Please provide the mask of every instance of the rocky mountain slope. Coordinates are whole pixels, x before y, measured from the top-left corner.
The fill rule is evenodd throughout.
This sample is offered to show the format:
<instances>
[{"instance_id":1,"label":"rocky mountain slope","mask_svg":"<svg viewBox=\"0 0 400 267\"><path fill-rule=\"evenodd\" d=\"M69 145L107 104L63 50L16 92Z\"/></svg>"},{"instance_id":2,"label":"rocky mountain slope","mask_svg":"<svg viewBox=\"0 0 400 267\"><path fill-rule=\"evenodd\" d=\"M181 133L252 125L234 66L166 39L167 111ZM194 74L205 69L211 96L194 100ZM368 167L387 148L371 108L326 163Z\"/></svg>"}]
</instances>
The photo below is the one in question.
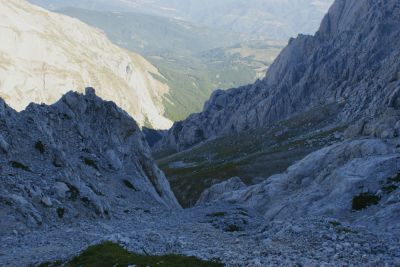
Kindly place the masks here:
<instances>
[{"instance_id":1,"label":"rocky mountain slope","mask_svg":"<svg viewBox=\"0 0 400 267\"><path fill-rule=\"evenodd\" d=\"M0 235L14 230L19 232L45 225L70 223L80 219L103 218L111 218L134 209L175 209L180 208L165 177L152 160L148 145L134 120L112 102L105 102L96 96L93 89L88 88L84 95L72 92L67 93L58 102L51 106L32 104L25 110L18 113L1 100L0 111L0 159L1 163L0 176L0 227Z\"/></svg>"},{"instance_id":2,"label":"rocky mountain slope","mask_svg":"<svg viewBox=\"0 0 400 267\"><path fill-rule=\"evenodd\" d=\"M164 255L170 253L193 256L209 260L216 259L227 266L314 265L338 266L347 265L357 266L374 265L396 266L400 264L399 209L400 140L391 138L385 141L372 138L338 143L311 154L291 167L283 174L271 177L257 186L246 187L237 177L206 191L196 207L184 210L179 209L169 190L164 177L152 163L149 151L138 128L132 119L110 102L105 102L96 97L92 89L87 89L86 94L68 93L56 105L48 106L31 104L25 112L17 113L2 102L0 111L1 139L1 173L0 202L1 242L0 265L5 266L39 266L40 263L59 260L69 260L87 246L108 240L121 244L130 251L147 255Z\"/></svg>"},{"instance_id":3,"label":"rocky mountain slope","mask_svg":"<svg viewBox=\"0 0 400 267\"><path fill-rule=\"evenodd\" d=\"M274 74L285 74L279 83L276 75L261 81L255 86L217 93L208 113L193 115L212 120L214 113L226 114L216 118L232 120L223 109L234 108L235 100L242 117L251 113L250 104L257 106L263 92L272 105L265 108L265 125L249 120L249 126L259 128L246 131L235 131L163 159L164 166L186 175L187 181L208 175L224 182L212 186L202 193L195 207L180 209L162 173L153 163L148 146L134 121L113 103L101 101L89 87L85 94L69 93L53 106L31 104L25 112L17 113L1 102L0 109L0 224L0 266L51 266L68 261L88 246L106 241L117 242L130 251L146 255L178 254L219 261L229 267L246 266L400 266L400 116L398 88L398 47L391 44L398 40L400 5L397 0L336 0L317 35L294 40L276 62ZM238 177L225 179L238 166L242 174L248 172L253 184L248 186ZM114 266L118 254L111 250L106 254L114 258L109 265ZM284 113L283 120L268 107ZM298 50L293 44L307 41ZM196 184L189 184L188 191L196 189ZM352 60L335 62L344 56ZM305 60L302 52L313 57ZM262 177L257 176L261 169L265 169ZM279 88L286 97L280 99ZM334 94L330 100L322 98ZM349 74L338 75L339 70ZM359 24L358 17L365 23Z\"/></svg>"},{"instance_id":4,"label":"rocky mountain slope","mask_svg":"<svg viewBox=\"0 0 400 267\"><path fill-rule=\"evenodd\" d=\"M344 136L343 131L349 125L337 123L337 115L343 109L343 105L332 104L314 109L294 116L287 120L280 121L263 128L225 135L178 153L166 150L153 153L160 168L164 171L179 202L186 208L194 205L203 191L214 184L236 176L240 177L247 185L256 184L272 175L283 172L294 163L311 153L322 148L343 140Z\"/></svg>"},{"instance_id":5,"label":"rocky mountain slope","mask_svg":"<svg viewBox=\"0 0 400 267\"><path fill-rule=\"evenodd\" d=\"M346 220L356 224L371 228L377 228L395 233L399 233L400 203L400 157L399 140L362 139L364 140L352 140L335 144L312 153L288 168L286 172L272 176L261 183L247 188L234 188L238 181L232 179L221 184L216 185L204 192L199 200L199 205L214 201L226 201L230 203L240 203L256 209L263 214L266 220L291 220L302 217L329 216L339 220Z\"/></svg>"},{"instance_id":6,"label":"rocky mountain slope","mask_svg":"<svg viewBox=\"0 0 400 267\"><path fill-rule=\"evenodd\" d=\"M97 11L69 7L55 10L58 12L78 19L105 32L110 40L122 47L143 56L157 68L162 77L155 76L168 85L169 91L165 94L163 103L166 117L174 121L182 120L192 113L201 111L205 102L216 88L226 89L252 83L260 76L264 77L267 69L287 42L269 40L261 42L249 42L237 44L250 37L245 37L240 34L218 30L213 28L201 27L185 21L159 16L130 12Z\"/></svg>"},{"instance_id":7,"label":"rocky mountain slope","mask_svg":"<svg viewBox=\"0 0 400 267\"><path fill-rule=\"evenodd\" d=\"M141 125L151 126L155 128L165 129L171 127L171 121L164 117L164 97L169 91L168 85L155 77L162 77L158 70L141 56L127 51L118 47L110 42L103 33L75 19L50 12L21 0L0 0L0 33L2 40L0 47L0 96L6 100L9 105L18 110L22 110L31 102L51 104L56 101L65 93L70 90L79 90L87 86L97 87L97 94L105 99L114 101L119 106L128 112Z\"/></svg>"},{"instance_id":8,"label":"rocky mountain slope","mask_svg":"<svg viewBox=\"0 0 400 267\"><path fill-rule=\"evenodd\" d=\"M268 126L269 124L315 107L332 103L341 103L345 105L342 112L337 116L343 121L351 121L360 117L372 117L382 113L389 108L399 109L400 85L399 37L400 33L400 2L392 0L374 1L370 0L354 1L338 0L331 8L315 36L300 35L297 39L292 39L268 71L268 77L252 85L226 91L216 91L204 107L203 112L191 115L186 121L175 123L161 146L181 150L192 146L202 141L229 133Z\"/></svg>"}]
</instances>

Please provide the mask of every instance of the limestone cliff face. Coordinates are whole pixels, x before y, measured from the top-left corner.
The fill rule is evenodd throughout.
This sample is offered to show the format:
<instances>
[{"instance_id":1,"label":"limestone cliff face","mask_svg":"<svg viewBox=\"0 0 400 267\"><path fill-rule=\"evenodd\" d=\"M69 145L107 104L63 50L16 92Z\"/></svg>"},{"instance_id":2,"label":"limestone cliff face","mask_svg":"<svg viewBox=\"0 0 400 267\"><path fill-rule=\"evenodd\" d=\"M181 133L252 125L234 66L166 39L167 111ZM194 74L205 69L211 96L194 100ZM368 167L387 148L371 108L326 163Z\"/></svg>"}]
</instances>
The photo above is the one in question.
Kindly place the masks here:
<instances>
[{"instance_id":1,"label":"limestone cliff face","mask_svg":"<svg viewBox=\"0 0 400 267\"><path fill-rule=\"evenodd\" d=\"M152 160L149 148L139 128L133 119L112 102L106 102L96 96L93 89L87 89L86 94L70 92L65 95L55 104L50 106L33 104L29 105L26 110L18 113L1 100L0 105L0 212L2 216L0 228L6 231L9 227L26 225L32 227L51 222L71 222L75 218L112 217L133 209L177 209L179 206L164 175Z\"/></svg>"},{"instance_id":2,"label":"limestone cliff face","mask_svg":"<svg viewBox=\"0 0 400 267\"><path fill-rule=\"evenodd\" d=\"M65 93L71 90L79 91L88 86L96 87L98 95L105 99L113 101L119 106L128 112L141 125L151 126L160 129L168 129L173 123L164 117L163 96L169 92L168 86L157 79L155 75L161 76L153 65L140 56L120 48L109 41L103 33L75 19L48 11L30 4L23 0L0 0L0 96L5 99L10 106L18 110L22 110L31 102L51 104L55 102Z\"/></svg>"},{"instance_id":3,"label":"limestone cliff face","mask_svg":"<svg viewBox=\"0 0 400 267\"><path fill-rule=\"evenodd\" d=\"M389 108L399 109L400 83L400 4L397 0L337 0L323 20L320 29L315 36L300 36L290 41L288 45L270 68L266 78L251 85L226 91L216 91L205 105L203 112L191 115L186 121L176 123L164 139L156 148L171 147L181 150L213 137L232 132L238 132L251 128L265 127L273 122L320 105L335 102L345 103L343 111L338 117L345 121L350 121L359 117L369 117L380 114Z\"/></svg>"}]
</instances>

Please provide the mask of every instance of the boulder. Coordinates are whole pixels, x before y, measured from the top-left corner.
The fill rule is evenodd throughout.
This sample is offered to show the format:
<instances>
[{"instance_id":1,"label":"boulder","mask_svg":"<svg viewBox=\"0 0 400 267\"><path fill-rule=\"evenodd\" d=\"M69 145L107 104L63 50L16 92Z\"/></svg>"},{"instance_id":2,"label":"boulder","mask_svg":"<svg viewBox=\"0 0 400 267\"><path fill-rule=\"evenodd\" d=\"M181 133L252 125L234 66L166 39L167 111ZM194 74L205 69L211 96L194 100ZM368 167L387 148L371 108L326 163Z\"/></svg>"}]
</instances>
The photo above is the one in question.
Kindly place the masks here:
<instances>
[{"instance_id":1,"label":"boulder","mask_svg":"<svg viewBox=\"0 0 400 267\"><path fill-rule=\"evenodd\" d=\"M222 195L226 193L230 193L234 191L246 188L246 186L239 177L233 177L228 180L214 185L204 191L199 198L196 204L197 205L203 205L209 203L211 203L219 199Z\"/></svg>"},{"instance_id":2,"label":"boulder","mask_svg":"<svg viewBox=\"0 0 400 267\"><path fill-rule=\"evenodd\" d=\"M53 205L53 204L50 197L46 196L44 196L43 198L42 196L41 203L46 207L52 207Z\"/></svg>"},{"instance_id":3,"label":"boulder","mask_svg":"<svg viewBox=\"0 0 400 267\"><path fill-rule=\"evenodd\" d=\"M61 200L64 200L66 197L67 192L71 191L70 190L66 183L60 182L56 182L53 187L53 192L56 196L58 198Z\"/></svg>"}]
</instances>

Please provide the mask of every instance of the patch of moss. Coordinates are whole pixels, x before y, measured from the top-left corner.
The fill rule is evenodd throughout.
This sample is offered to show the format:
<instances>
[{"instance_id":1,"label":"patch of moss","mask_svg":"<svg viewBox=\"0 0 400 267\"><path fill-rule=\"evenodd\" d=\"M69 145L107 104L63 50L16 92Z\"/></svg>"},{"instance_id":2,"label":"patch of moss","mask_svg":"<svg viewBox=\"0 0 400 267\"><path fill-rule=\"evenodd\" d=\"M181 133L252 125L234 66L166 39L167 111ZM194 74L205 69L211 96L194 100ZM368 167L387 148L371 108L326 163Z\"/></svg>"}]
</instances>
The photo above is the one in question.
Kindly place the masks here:
<instances>
[{"instance_id":1,"label":"patch of moss","mask_svg":"<svg viewBox=\"0 0 400 267\"><path fill-rule=\"evenodd\" d=\"M57 214L60 219L63 218L65 211L65 209L63 208L57 208L56 213L57 211Z\"/></svg>"},{"instance_id":2,"label":"patch of moss","mask_svg":"<svg viewBox=\"0 0 400 267\"><path fill-rule=\"evenodd\" d=\"M234 224L231 224L224 228L224 231L229 232L239 232L244 230L240 227Z\"/></svg>"},{"instance_id":3,"label":"patch of moss","mask_svg":"<svg viewBox=\"0 0 400 267\"><path fill-rule=\"evenodd\" d=\"M123 182L126 187L131 189L135 191L138 191L134 185L129 181L125 179L124 181L123 179Z\"/></svg>"},{"instance_id":4,"label":"patch of moss","mask_svg":"<svg viewBox=\"0 0 400 267\"><path fill-rule=\"evenodd\" d=\"M389 183L400 183L400 173L397 174L397 175L390 178L388 180Z\"/></svg>"},{"instance_id":5,"label":"patch of moss","mask_svg":"<svg viewBox=\"0 0 400 267\"><path fill-rule=\"evenodd\" d=\"M53 263L49 262L41 263L41 264L37 266L40 267L58 267L63 266L63 262L58 260L59 261L51 262Z\"/></svg>"},{"instance_id":6,"label":"patch of moss","mask_svg":"<svg viewBox=\"0 0 400 267\"><path fill-rule=\"evenodd\" d=\"M99 169L95 161L88 158L82 157L82 159L83 163L84 163L89 166L97 170L99 170Z\"/></svg>"},{"instance_id":7,"label":"patch of moss","mask_svg":"<svg viewBox=\"0 0 400 267\"><path fill-rule=\"evenodd\" d=\"M91 204L90 203L90 199L87 197L81 197L81 201L87 205Z\"/></svg>"},{"instance_id":8,"label":"patch of moss","mask_svg":"<svg viewBox=\"0 0 400 267\"><path fill-rule=\"evenodd\" d=\"M90 246L78 256L74 258L71 261L60 264L64 266L75 267L85 266L86 267L111 267L115 266L122 267L126 267L132 265L139 267L186 267L190 266L197 267L219 267L224 265L215 261L206 261L198 259L198 258L172 254L161 256L143 255L131 253L119 245L111 242L105 242L98 245ZM47 263L40 265L41 267L60 266L60 265L53 265L53 263ZM59 264L59 262L54 263Z\"/></svg>"},{"instance_id":9,"label":"patch of moss","mask_svg":"<svg viewBox=\"0 0 400 267\"><path fill-rule=\"evenodd\" d=\"M369 192L364 192L366 193L361 193L357 196L353 197L352 204L352 208L354 211L358 211L370 207L368 206L376 205L379 203L380 199L380 197Z\"/></svg>"},{"instance_id":10,"label":"patch of moss","mask_svg":"<svg viewBox=\"0 0 400 267\"><path fill-rule=\"evenodd\" d=\"M391 193L396 190L397 190L398 186L397 185L393 185L394 184L390 185L387 186L383 187L382 186L382 190L387 194Z\"/></svg>"},{"instance_id":11,"label":"patch of moss","mask_svg":"<svg viewBox=\"0 0 400 267\"><path fill-rule=\"evenodd\" d=\"M74 186L70 184L67 184L67 185L69 189L70 195L70 199L74 201L76 201L77 200L80 193L78 189Z\"/></svg>"},{"instance_id":12,"label":"patch of moss","mask_svg":"<svg viewBox=\"0 0 400 267\"><path fill-rule=\"evenodd\" d=\"M25 165L22 163L15 161L10 161L11 166L14 168L23 170L27 172L32 172L29 167Z\"/></svg>"},{"instance_id":13,"label":"patch of moss","mask_svg":"<svg viewBox=\"0 0 400 267\"><path fill-rule=\"evenodd\" d=\"M214 212L216 213L207 214L208 217L224 217L226 214L226 212Z\"/></svg>"},{"instance_id":14,"label":"patch of moss","mask_svg":"<svg viewBox=\"0 0 400 267\"><path fill-rule=\"evenodd\" d=\"M357 234L357 231L351 229L347 227L339 226L340 227L335 227L335 231L338 233L347 234L345 233L350 234Z\"/></svg>"},{"instance_id":15,"label":"patch of moss","mask_svg":"<svg viewBox=\"0 0 400 267\"><path fill-rule=\"evenodd\" d=\"M337 221L329 221L329 225L330 224L334 227L342 226L341 225L341 223Z\"/></svg>"},{"instance_id":16,"label":"patch of moss","mask_svg":"<svg viewBox=\"0 0 400 267\"><path fill-rule=\"evenodd\" d=\"M45 150L45 146L44 145L41 141L37 141L35 144L35 149L41 153L42 154L44 154Z\"/></svg>"},{"instance_id":17,"label":"patch of moss","mask_svg":"<svg viewBox=\"0 0 400 267\"><path fill-rule=\"evenodd\" d=\"M125 140L132 136L136 131L136 130L132 128L133 129L128 129L126 133L124 135L124 140Z\"/></svg>"}]
</instances>

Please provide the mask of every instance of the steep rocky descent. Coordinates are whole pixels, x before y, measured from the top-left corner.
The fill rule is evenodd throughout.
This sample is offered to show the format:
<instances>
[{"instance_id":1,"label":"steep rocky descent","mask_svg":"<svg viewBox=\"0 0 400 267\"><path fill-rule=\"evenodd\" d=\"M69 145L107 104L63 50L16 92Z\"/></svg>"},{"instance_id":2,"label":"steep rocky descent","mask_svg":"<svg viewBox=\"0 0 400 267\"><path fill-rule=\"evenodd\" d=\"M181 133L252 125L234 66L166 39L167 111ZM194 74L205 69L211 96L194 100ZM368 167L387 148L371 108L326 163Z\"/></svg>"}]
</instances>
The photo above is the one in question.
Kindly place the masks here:
<instances>
[{"instance_id":1,"label":"steep rocky descent","mask_svg":"<svg viewBox=\"0 0 400 267\"><path fill-rule=\"evenodd\" d=\"M142 57L120 48L109 41L103 33L75 19L47 11L22 0L0 0L0 35L2 39L0 43L0 96L12 107L17 110L23 110L30 102L51 104L55 102L65 93L71 90L79 90L87 86L95 87L99 96L112 101L125 110L142 126L144 125L159 129L168 129L173 123L164 117L164 108L163 101L169 90L168 85L160 80L162 76L157 69Z\"/></svg>"},{"instance_id":2,"label":"steep rocky descent","mask_svg":"<svg viewBox=\"0 0 400 267\"><path fill-rule=\"evenodd\" d=\"M346 105L338 117L343 121L351 121L362 116L371 117L380 114L390 107L396 109L400 108L400 3L396 0L337 0L325 17L318 32L313 36L300 35L297 39L292 39L270 68L266 78L251 85L225 91L216 91L205 105L202 113L192 115L184 121L175 123L167 136L154 148L158 150L164 148L172 148L176 150L182 150L205 140L228 133L241 131L251 128L267 127L271 122L283 119L316 106L336 102Z\"/></svg>"},{"instance_id":3,"label":"steep rocky descent","mask_svg":"<svg viewBox=\"0 0 400 267\"><path fill-rule=\"evenodd\" d=\"M179 206L164 175L153 162L147 143L134 120L112 102L106 102L96 96L93 89L87 87L85 96L71 91L52 106L32 104L25 110L19 113L9 107L1 99L0 112L0 215L0 233L15 230L22 231L28 227L35 227L42 224L71 222L79 218L86 219L102 217L112 217L132 209L177 209Z\"/></svg>"}]
</instances>

